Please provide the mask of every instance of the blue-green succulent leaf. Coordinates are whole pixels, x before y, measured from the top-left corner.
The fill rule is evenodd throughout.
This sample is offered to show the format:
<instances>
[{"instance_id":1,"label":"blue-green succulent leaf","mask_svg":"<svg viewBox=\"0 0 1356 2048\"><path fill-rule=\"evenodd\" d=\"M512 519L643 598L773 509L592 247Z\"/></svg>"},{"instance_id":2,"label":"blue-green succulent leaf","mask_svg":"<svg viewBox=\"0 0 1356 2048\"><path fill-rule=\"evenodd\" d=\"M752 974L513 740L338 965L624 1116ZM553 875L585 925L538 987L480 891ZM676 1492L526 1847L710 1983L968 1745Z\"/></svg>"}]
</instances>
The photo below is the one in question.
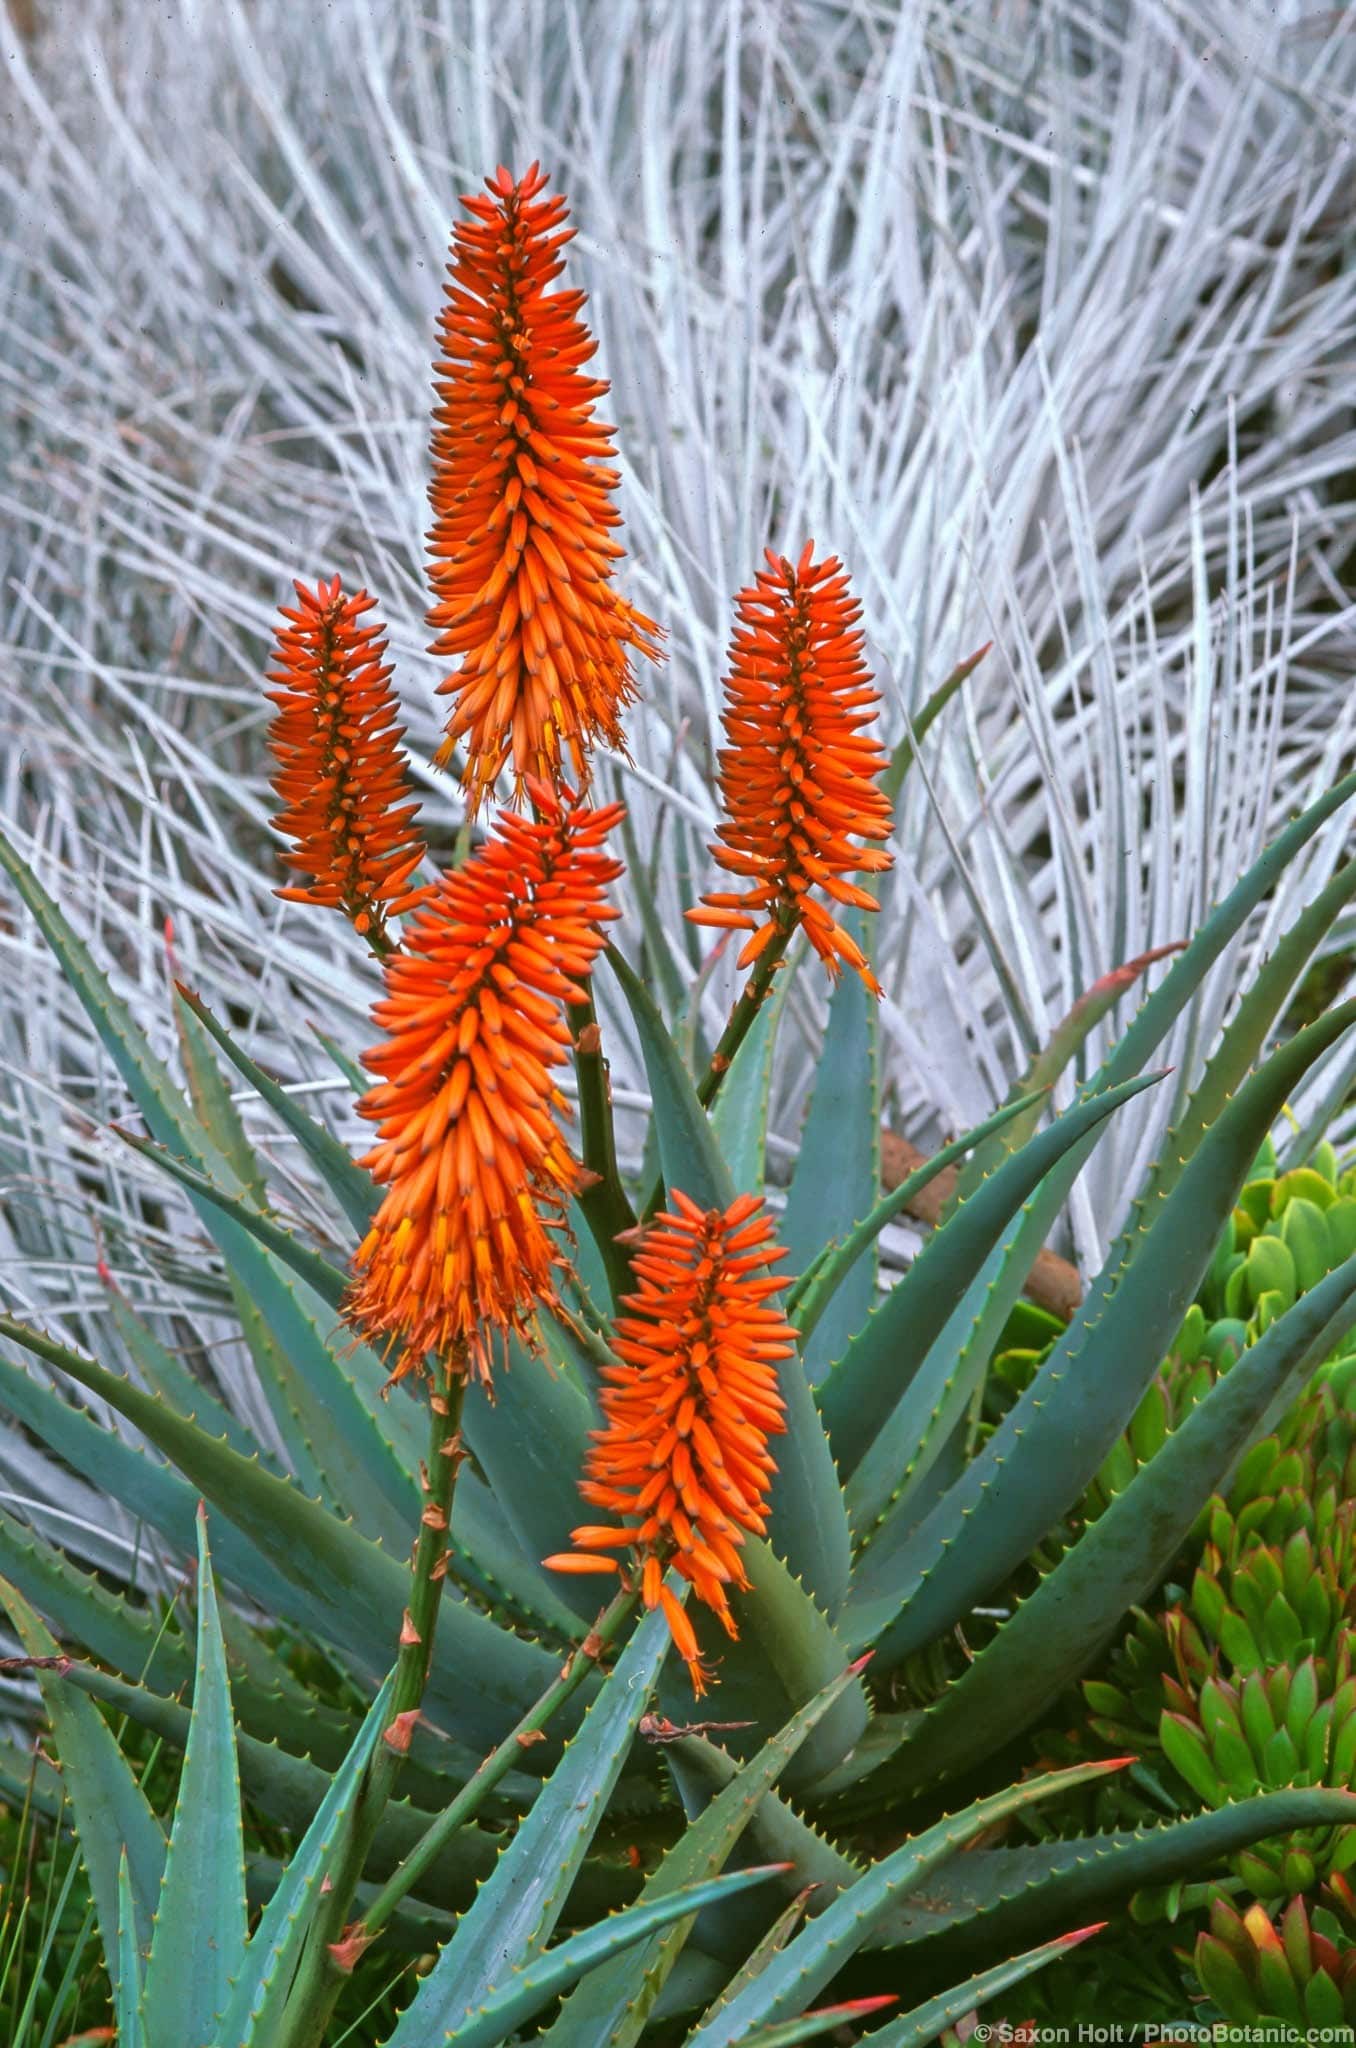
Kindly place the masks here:
<instances>
[{"instance_id":1,"label":"blue-green succulent leaf","mask_svg":"<svg viewBox=\"0 0 1356 2048\"><path fill-rule=\"evenodd\" d=\"M661 1609L643 1618L598 1694L580 1730L519 1827L495 1869L399 2021L388 2048L425 2048L429 2041L456 2035L513 1976L541 1958L603 1811L621 1773L670 1644L669 1627Z\"/></svg>"},{"instance_id":2,"label":"blue-green succulent leaf","mask_svg":"<svg viewBox=\"0 0 1356 2048\"><path fill-rule=\"evenodd\" d=\"M243 1962L247 1931L243 1837L232 1703L203 1512L198 1525L198 1636L192 1715L143 1994L146 2031L150 2044L209 2041Z\"/></svg>"}]
</instances>

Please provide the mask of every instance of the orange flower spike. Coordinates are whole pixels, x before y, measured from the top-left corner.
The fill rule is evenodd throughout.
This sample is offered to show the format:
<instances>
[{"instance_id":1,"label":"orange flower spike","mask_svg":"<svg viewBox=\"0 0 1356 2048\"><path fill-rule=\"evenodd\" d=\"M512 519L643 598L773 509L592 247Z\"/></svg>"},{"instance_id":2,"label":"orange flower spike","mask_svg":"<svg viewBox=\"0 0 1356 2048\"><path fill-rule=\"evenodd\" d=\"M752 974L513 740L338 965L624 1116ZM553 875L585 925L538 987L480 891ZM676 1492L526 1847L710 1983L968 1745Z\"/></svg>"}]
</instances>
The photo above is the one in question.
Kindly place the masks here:
<instances>
[{"instance_id":1,"label":"orange flower spike","mask_svg":"<svg viewBox=\"0 0 1356 2048\"><path fill-rule=\"evenodd\" d=\"M583 789L593 748L600 741L624 752L622 713L635 694L628 651L656 660L658 627L614 592L611 579L622 550L610 534L620 519L609 496L618 482L610 427L592 416L608 385L583 371L596 347L582 319L583 292L548 289L564 268L558 252L572 238L562 197L543 197L546 176L534 163L517 183L502 166L483 193L462 201L471 218L454 229L435 380L430 545L432 652L461 664L438 688L453 699L439 764L465 740L467 804L474 811L506 765L511 765L517 802L530 775L555 785L567 773Z\"/></svg>"},{"instance_id":2,"label":"orange flower spike","mask_svg":"<svg viewBox=\"0 0 1356 2048\"><path fill-rule=\"evenodd\" d=\"M578 999L615 912L602 892L622 871L601 844L623 814L620 804L591 809L534 781L529 787L537 819L501 812L495 835L458 870L447 873L407 926L400 949L385 961L385 997L373 1009L386 1040L364 1057L376 1080L359 1111L378 1125L377 1142L363 1162L387 1191L358 1254L344 1313L364 1335L405 1346L393 1378L419 1367L426 1350L440 1353L449 1367L489 1381L495 1348L513 1332L529 1344L535 1308L553 1298L553 1272L562 1260L548 1232L580 1174L554 1118L564 1102L551 1077L571 1048L562 1006Z\"/></svg>"},{"instance_id":3,"label":"orange flower spike","mask_svg":"<svg viewBox=\"0 0 1356 2048\"><path fill-rule=\"evenodd\" d=\"M776 1467L767 1440L785 1429L776 1362L795 1351L795 1331L769 1300L786 1283L767 1270L784 1256L758 1196L742 1195L726 1210L704 1210L675 1190L672 1211L660 1213L641 1234L632 1264L638 1283L616 1325L613 1347L621 1364L604 1369L603 1428L596 1432L580 1491L585 1500L618 1518L619 1526L587 1525L573 1530L574 1551L545 1561L556 1570L598 1570L597 1552L630 1548L643 1559L641 1594L646 1607L662 1606L697 1693L705 1688L692 1621L662 1583L672 1565L735 1636L727 1588L748 1586L739 1551L747 1535L765 1529L767 1496Z\"/></svg>"},{"instance_id":4,"label":"orange flower spike","mask_svg":"<svg viewBox=\"0 0 1356 2048\"><path fill-rule=\"evenodd\" d=\"M686 914L693 922L751 932L737 963L749 967L779 931L797 922L833 977L849 964L877 995L880 990L860 949L819 898L875 911L877 900L850 877L887 870L893 858L883 847L858 847L853 840L884 841L892 830L892 806L875 780L887 765L887 755L869 731L880 702L863 659L858 607L837 557L815 563L809 544L796 564L768 552L768 565L739 596L725 695L726 747L718 757L725 817L711 850L718 865L752 885L740 891L712 892Z\"/></svg>"},{"instance_id":5,"label":"orange flower spike","mask_svg":"<svg viewBox=\"0 0 1356 2048\"><path fill-rule=\"evenodd\" d=\"M427 892L407 886L425 851L413 822L419 807L412 798L383 630L378 623L361 623L376 602L363 590L346 597L338 576L311 589L296 582L298 609L283 606L275 643L278 668L269 673L269 699L278 707L268 735L275 763L273 786L282 809L272 823L293 843L283 857L287 866L310 879L277 889L278 896L342 909L360 932L381 931L386 916L413 908Z\"/></svg>"}]
</instances>

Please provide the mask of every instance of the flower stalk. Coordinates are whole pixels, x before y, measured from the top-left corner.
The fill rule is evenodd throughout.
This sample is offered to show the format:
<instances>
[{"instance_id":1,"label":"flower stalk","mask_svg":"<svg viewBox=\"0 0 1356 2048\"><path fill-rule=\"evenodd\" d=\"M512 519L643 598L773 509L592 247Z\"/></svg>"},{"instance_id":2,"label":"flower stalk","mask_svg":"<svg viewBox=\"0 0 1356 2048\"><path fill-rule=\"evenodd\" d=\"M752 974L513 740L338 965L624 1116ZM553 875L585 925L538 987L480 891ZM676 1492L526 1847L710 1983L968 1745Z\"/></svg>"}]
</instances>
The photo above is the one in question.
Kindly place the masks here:
<instances>
[{"instance_id":1,"label":"flower stalk","mask_svg":"<svg viewBox=\"0 0 1356 2048\"><path fill-rule=\"evenodd\" d=\"M430 1425L428 1456L420 1471L422 1508L412 1555L409 1600L402 1617L395 1669L391 1718L374 1753L357 1796L353 1829L329 1877L329 1887L299 1967L291 2003L299 2028L288 2048L318 2048L343 1982L373 1938L362 1923L347 1924L353 1898L380 1821L393 1794L421 1712L449 1560L450 1530L457 1475L466 1455L459 1430L467 1381L465 1356L452 1361L442 1383L429 1393Z\"/></svg>"},{"instance_id":2,"label":"flower stalk","mask_svg":"<svg viewBox=\"0 0 1356 2048\"><path fill-rule=\"evenodd\" d=\"M577 1182L576 1197L605 1266L614 1301L632 1284L629 1260L618 1238L635 1225L635 1214L622 1186L616 1151L610 1084L591 989L585 989L585 1000L567 1005L577 1086L581 1155L584 1172Z\"/></svg>"},{"instance_id":3,"label":"flower stalk","mask_svg":"<svg viewBox=\"0 0 1356 2048\"><path fill-rule=\"evenodd\" d=\"M510 1769L521 1761L523 1751L537 1742L553 1717L576 1692L635 1611L639 1592L626 1586L619 1591L577 1648L569 1655L556 1680L485 1760L447 1808L439 1815L383 1885L352 1934L366 1946L381 1933L403 1898L411 1891L460 1828L469 1822Z\"/></svg>"},{"instance_id":4,"label":"flower stalk","mask_svg":"<svg viewBox=\"0 0 1356 2048\"><path fill-rule=\"evenodd\" d=\"M697 1096L703 1107L710 1107L734 1058L771 990L776 973L784 958L795 929L790 913L778 911L776 933L757 956L748 980L732 1008L729 1018L705 1071L697 1083Z\"/></svg>"}]
</instances>

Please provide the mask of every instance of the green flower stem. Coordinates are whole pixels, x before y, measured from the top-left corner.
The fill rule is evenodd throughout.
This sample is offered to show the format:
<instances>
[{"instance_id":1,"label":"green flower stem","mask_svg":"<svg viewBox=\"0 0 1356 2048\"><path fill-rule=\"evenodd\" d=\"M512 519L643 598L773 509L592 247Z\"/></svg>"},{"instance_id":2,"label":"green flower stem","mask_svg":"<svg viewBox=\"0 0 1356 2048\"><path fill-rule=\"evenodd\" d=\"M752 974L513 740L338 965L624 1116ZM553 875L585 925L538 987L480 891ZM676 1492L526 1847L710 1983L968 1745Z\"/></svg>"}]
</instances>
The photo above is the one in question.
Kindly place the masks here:
<instances>
[{"instance_id":1,"label":"green flower stem","mask_svg":"<svg viewBox=\"0 0 1356 2048\"><path fill-rule=\"evenodd\" d=\"M610 1085L591 991L583 1003L567 1005L568 1022L574 1044L574 1062L578 1091L582 1159L587 1183L576 1196L606 1269L614 1303L633 1286L629 1260L616 1239L635 1225L636 1218L622 1186L617 1160Z\"/></svg>"},{"instance_id":2,"label":"green flower stem","mask_svg":"<svg viewBox=\"0 0 1356 2048\"><path fill-rule=\"evenodd\" d=\"M725 1028L695 1091L702 1106L709 1109L736 1054L768 994L796 927L790 913L778 912L780 929L755 962L747 984L734 1004ZM641 1222L648 1223L661 1206L666 1191L661 1177L650 1188L641 1212Z\"/></svg>"},{"instance_id":3,"label":"green flower stem","mask_svg":"<svg viewBox=\"0 0 1356 2048\"><path fill-rule=\"evenodd\" d=\"M523 1750L534 1743L555 1713L577 1690L637 1606L637 1592L625 1590L619 1592L581 1644L572 1652L555 1681L496 1749L489 1754L450 1805L441 1813L384 1884L356 1930L369 1942L381 1932L396 1908L456 1832L470 1820L504 1775L522 1759Z\"/></svg>"},{"instance_id":4,"label":"green flower stem","mask_svg":"<svg viewBox=\"0 0 1356 2048\"><path fill-rule=\"evenodd\" d=\"M348 1914L374 1835L393 1792L417 1722L431 1663L435 1632L449 1558L450 1526L457 1473L466 1455L459 1431L466 1386L465 1374L453 1372L430 1392L430 1432L427 1464L421 1470L423 1506L412 1558L409 1603L402 1618L392 1698L392 1717L370 1763L356 1799L353 1832L330 1874L330 1887L301 1960L288 2008L287 2048L318 2048L343 1982L366 1943L359 1929L347 1929Z\"/></svg>"},{"instance_id":5,"label":"green flower stem","mask_svg":"<svg viewBox=\"0 0 1356 2048\"><path fill-rule=\"evenodd\" d=\"M794 923L784 914L779 914L780 929L755 961L747 983L735 1004L706 1070L698 1082L696 1092L702 1105L709 1108L737 1052L770 990L777 970L785 954L794 930Z\"/></svg>"}]
</instances>

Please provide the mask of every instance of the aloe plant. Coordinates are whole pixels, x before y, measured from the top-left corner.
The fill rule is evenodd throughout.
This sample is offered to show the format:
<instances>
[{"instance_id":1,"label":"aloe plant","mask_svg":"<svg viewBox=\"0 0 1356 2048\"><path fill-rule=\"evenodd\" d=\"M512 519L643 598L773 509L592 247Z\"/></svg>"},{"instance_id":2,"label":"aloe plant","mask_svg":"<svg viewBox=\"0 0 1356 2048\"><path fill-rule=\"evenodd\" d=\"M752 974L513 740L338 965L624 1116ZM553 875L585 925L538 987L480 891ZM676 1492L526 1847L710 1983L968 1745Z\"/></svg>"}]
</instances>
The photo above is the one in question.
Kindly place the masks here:
<instances>
[{"instance_id":1,"label":"aloe plant","mask_svg":"<svg viewBox=\"0 0 1356 2048\"><path fill-rule=\"evenodd\" d=\"M1198 1289L1219 1282L1216 1237L1248 1191L1258 1148L1297 1076L1348 1021L1341 1012L1259 1058L1285 991L1274 978L1245 1007L1252 1034L1221 1049L1202 1086L1235 1085L1212 1122L1183 1115L1172 1173L1157 1169L1136 1223L1022 1395L966 1460L966 1418L1000 1333L968 1306L1013 1285L1030 1218L1057 1202L1098 1129L1143 1081L1133 1075L1215 951L1341 792L1307 815L1211 919L1142 1007L1105 1074L988 1172L931 1236L906 1278L872 1304L815 1385L799 1359L784 1364L790 1421L768 1528L720 1675L715 1719L750 1725L635 1742L652 1684L677 1729L691 1719L655 1648L612 1739L611 1778L578 1814L579 1748L615 1690L586 1593L538 1564L568 1533L609 1321L605 1284L547 1326L553 1369L518 1356L490 1401L468 1398L449 1580L424 1708L400 1789L371 1838L363 1895L392 1939L403 1908L463 1912L509 1866L496 1854L506 1825L528 1843L568 1806L575 1833L550 1847L555 1880L511 1962L552 1998L574 1964L547 1964L608 1907L633 1912L719 1877L739 1842L777 1869L723 1914L638 1922L643 1970L583 1947L572 2015L629 2014L626 2025L716 1999L732 1967L725 1927L775 1925L777 1905L814 1884L815 1915L730 2003L749 2022L708 2021L693 2039L752 2038L814 2000L857 1952L952 1960L1040 1951L1067 1926L1146 1888L1196 1876L1272 1837L1351 1825L1353 1795L1319 1783L1104 1837L950 1851L1009 1807L989 1801L930 1836L925 1819L940 1779L955 1806L982 1789L996 1743L1010 1745L1161 1580L1196 1519L1263 1423L1351 1321L1356 1264L1330 1247L1331 1270L1275 1312L1260 1289L1246 1346L1159 1439L969 1665L931 1701L899 1705L897 1687L917 1649L954 1628L1076 1505L1141 1405ZM401 1389L382 1401L380 1363L334 1327L343 1271L268 1208L266 1168L246 1152L220 1087L185 1095L142 1040L91 955L35 878L7 851L4 863L95 1020L148 1128L150 1153L184 1192L261 1325L254 1355L292 1470L270 1458L140 1331L144 1384L7 1316L4 1403L64 1459L92 1463L168 1551L190 1550L199 1495L211 1503L217 1571L234 1594L320 1644L363 1696L388 1668L419 1495L413 1405ZM30 1612L37 1607L78 1653L65 1674L43 1672L110 1958L143 1954L166 1844L124 1767L83 1806L67 1744L98 1740L106 1774L116 1752L85 1700L103 1699L188 1754L177 1853L192 1856L192 1813L214 1751L218 1803L236 1768L252 1807L295 1829L328 1827L334 1772L363 1768L357 1711L312 1696L242 1608L218 1631L203 1570L194 1710L179 1697L192 1661L179 1629L105 1595L51 1543L3 1515L0 1556L33 1656L53 1647ZM708 1113L641 984L616 957L655 1090L656 1150L666 1177L718 1202L760 1155L763 1057L738 1056ZM800 1185L821 1186L851 1129L874 1129L873 1091L847 986L834 1001L818 1083L853 1121L807 1134ZM862 1230L840 1229L791 1306L834 1305L887 1212L859 1172ZM289 1121L334 1189L334 1243L372 1201L344 1155L290 1102ZM201 1076L211 1043L254 1072L224 1027L183 997L185 1063ZM403 2048L449 2012L450 1964L423 1983L398 2036ZM124 1416L147 1448L109 1437L71 1388ZM883 1825L919 1845L863 1868ZM1052 1392L1076 1359L1084 1398L1077 1417ZM305 1842L281 1881L306 1894ZM154 1945L140 1998L155 2025ZM228 1686L238 1761L223 1764ZM506 2039L526 2010L509 2003L494 2023ZM927 1909L910 1909L909 1890L927 1870ZM923 2038L889 2020L881 2040Z\"/></svg>"},{"instance_id":2,"label":"aloe plant","mask_svg":"<svg viewBox=\"0 0 1356 2048\"><path fill-rule=\"evenodd\" d=\"M1356 791L1348 775L1292 822L1203 921L1067 1105L1043 1121L1049 1093L1109 1014L1104 986L1073 1012L1003 1107L947 1151L963 1164L955 1199L899 1281L879 1287L877 1244L911 1189L879 1194L878 1014L869 920L888 863L889 801L919 757L878 747L852 592L839 561L774 557L738 601L718 863L740 882L689 905L692 921L740 931L746 980L715 1043L669 1024L624 940L604 946L620 806L591 807L562 778L620 735L628 647L653 653L651 623L613 592L607 485L574 294L539 302L563 212L537 174L497 173L458 237L434 446L437 622L462 668L441 756L460 766L469 823L501 769L533 816L509 812L425 885L407 811L363 813L364 746L384 798L405 791L369 603L324 582L279 635L290 728L284 822L313 884L285 892L349 914L386 980L363 1110L378 1132L358 1162L188 989L174 995L181 1086L58 903L6 840L0 864L56 957L145 1128L116 1134L210 1246L199 1261L254 1362L254 1424L215 1401L127 1300L107 1302L129 1370L17 1314L0 1315L0 1401L68 1467L95 1470L171 1567L197 1559L196 1646L176 1617L117 1598L43 1532L0 1509L2 1597L42 1687L86 1864L125 2048L321 2048L343 1983L406 1935L439 1951L396 2020L390 2048L494 2048L540 2022L559 2048L674 2036L704 2048L805 2040L910 1988L872 2037L883 2048L924 2041L1096 1932L1089 1917L1282 1837L1356 1825L1346 1784L1273 1785L1161 1825L1036 1842L1009 1839L1016 1817L1115 1773L1124 1758L1023 1778L1023 1737L1162 1583L1201 1512L1269 1419L1356 1318L1356 1248L1301 1174L1260 1221L1252 1167L1287 1103L1356 1017L1349 1003L1273 1044L1289 992L1356 889L1351 863L1283 931L1198 1077L1179 1086L1169 1133L1073 1319L994 1400L1029 1267L1121 1111L1164 1081L1149 1065L1288 869ZM792 987L825 968L835 979L799 1151L776 1223L768 1211L768 1104ZM1144 1418L1197 1295L1216 1283L1250 1339L1154 1429ZM324 1217L290 1216L226 1086L229 1069L274 1112L326 1191ZM622 1173L595 964L637 1047L650 1109L639 1172ZM184 1754L168 1835L118 1749L100 1702ZM281 1871L245 1848L240 1799L295 1843ZM579 1102L579 1161L552 1120L567 1052ZM568 711L545 712L566 649L582 663ZM533 319L550 407L525 411ZM211 1966L184 1965L205 1924ZM491 439L513 474L471 457Z\"/></svg>"}]
</instances>

